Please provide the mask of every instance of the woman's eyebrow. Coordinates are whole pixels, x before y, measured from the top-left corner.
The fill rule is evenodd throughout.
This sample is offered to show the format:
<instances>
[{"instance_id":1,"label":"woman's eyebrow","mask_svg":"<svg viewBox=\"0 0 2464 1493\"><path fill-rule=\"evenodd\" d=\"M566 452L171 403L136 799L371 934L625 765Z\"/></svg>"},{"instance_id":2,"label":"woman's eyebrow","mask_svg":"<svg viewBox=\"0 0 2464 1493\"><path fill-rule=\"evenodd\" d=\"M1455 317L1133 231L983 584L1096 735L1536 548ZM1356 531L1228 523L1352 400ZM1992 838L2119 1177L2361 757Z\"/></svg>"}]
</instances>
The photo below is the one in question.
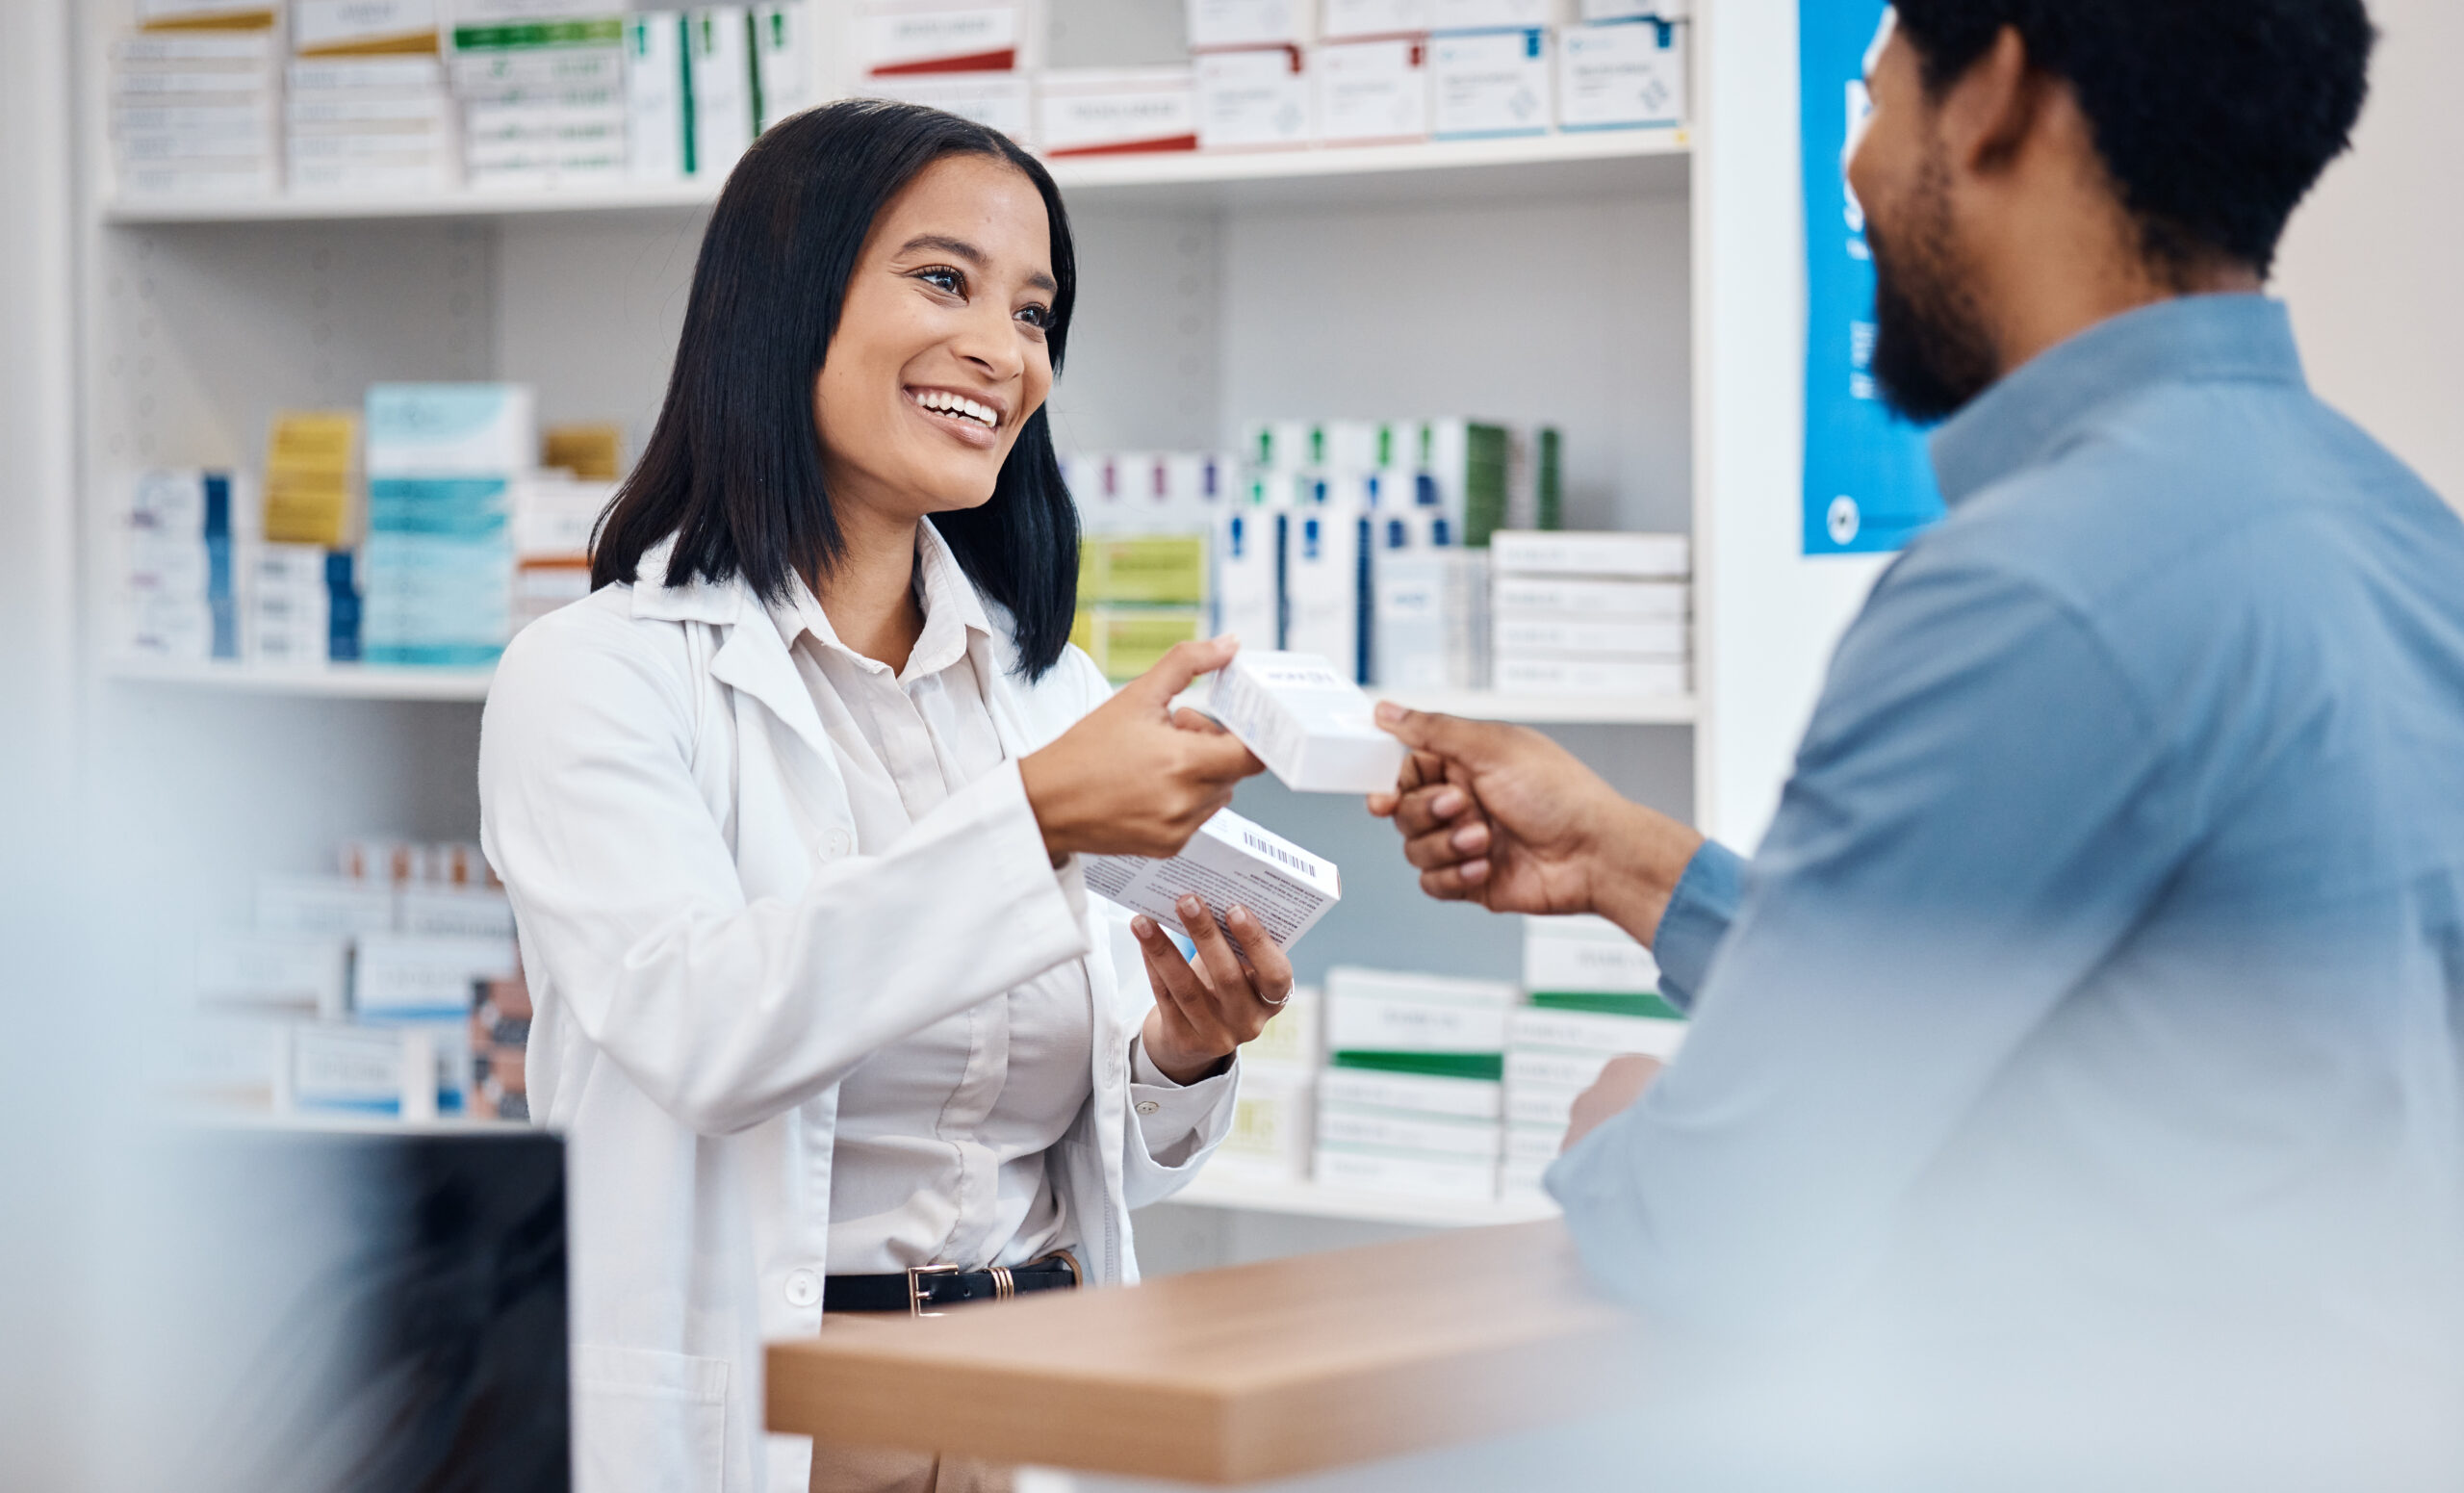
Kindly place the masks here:
<instances>
[{"instance_id":1,"label":"woman's eyebrow","mask_svg":"<svg viewBox=\"0 0 2464 1493\"><path fill-rule=\"evenodd\" d=\"M988 269L988 257L980 249L965 241L946 236L927 234L911 238L901 246L899 253L903 255L922 250L937 251L964 261L980 270ZM1056 294L1059 286L1050 275L1040 270L1028 274L1026 282L1029 286L1048 294Z\"/></svg>"}]
</instances>

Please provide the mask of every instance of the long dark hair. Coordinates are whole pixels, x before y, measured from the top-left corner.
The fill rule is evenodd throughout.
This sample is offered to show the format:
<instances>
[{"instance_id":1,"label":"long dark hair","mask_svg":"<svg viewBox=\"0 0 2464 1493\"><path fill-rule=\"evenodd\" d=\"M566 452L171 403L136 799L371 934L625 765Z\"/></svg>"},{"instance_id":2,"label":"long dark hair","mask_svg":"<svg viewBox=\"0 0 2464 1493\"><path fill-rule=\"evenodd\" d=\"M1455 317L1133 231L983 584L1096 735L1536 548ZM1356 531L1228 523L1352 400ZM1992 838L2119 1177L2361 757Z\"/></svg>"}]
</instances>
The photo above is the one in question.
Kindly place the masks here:
<instances>
[{"instance_id":1,"label":"long dark hair","mask_svg":"<svg viewBox=\"0 0 2464 1493\"><path fill-rule=\"evenodd\" d=\"M879 211L926 167L949 155L981 155L1004 160L1033 182L1047 210L1055 292L1046 337L1052 367L1059 373L1074 300L1074 249L1060 193L1042 165L1000 133L943 112L899 103L855 99L809 110L765 131L732 169L705 233L664 405L642 456L600 520L593 541L592 587L633 581L646 553L673 535L665 584L740 578L766 601L784 599L801 563L834 564L845 550L823 476L812 394L864 241ZM966 574L987 597L1009 610L1021 672L1040 678L1065 647L1075 607L1079 530L1052 445L1046 411L1039 409L1022 426L987 504L931 516Z\"/></svg>"}]
</instances>

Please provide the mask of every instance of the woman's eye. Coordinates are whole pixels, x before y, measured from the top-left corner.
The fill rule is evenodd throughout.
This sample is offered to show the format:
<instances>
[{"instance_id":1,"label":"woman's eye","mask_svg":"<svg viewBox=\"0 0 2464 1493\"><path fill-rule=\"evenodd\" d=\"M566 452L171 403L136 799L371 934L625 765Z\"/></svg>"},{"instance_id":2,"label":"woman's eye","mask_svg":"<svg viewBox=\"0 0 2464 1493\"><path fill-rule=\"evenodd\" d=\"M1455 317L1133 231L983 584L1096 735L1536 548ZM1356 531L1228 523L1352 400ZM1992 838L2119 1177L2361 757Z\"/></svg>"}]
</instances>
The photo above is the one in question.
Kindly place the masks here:
<instances>
[{"instance_id":1,"label":"woman's eye","mask_svg":"<svg viewBox=\"0 0 2464 1493\"><path fill-rule=\"evenodd\" d=\"M1040 330L1049 330L1052 321L1052 313L1049 307L1039 304L1032 304L1020 309L1016 319Z\"/></svg>"},{"instance_id":2,"label":"woman's eye","mask_svg":"<svg viewBox=\"0 0 2464 1493\"><path fill-rule=\"evenodd\" d=\"M964 277L959 270L945 267L935 267L916 271L914 277L949 295L963 296L965 288Z\"/></svg>"}]
</instances>

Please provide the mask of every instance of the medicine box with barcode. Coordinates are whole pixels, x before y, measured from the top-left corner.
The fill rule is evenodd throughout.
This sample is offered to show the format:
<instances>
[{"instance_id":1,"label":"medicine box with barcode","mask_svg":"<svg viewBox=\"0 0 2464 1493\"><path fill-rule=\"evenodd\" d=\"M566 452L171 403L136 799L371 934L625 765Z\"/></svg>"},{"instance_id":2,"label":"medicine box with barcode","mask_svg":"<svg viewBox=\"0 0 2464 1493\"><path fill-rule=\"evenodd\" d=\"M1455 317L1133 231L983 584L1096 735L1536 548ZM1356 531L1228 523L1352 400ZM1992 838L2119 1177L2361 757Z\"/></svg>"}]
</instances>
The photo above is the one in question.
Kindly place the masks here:
<instances>
[{"instance_id":1,"label":"medicine box with barcode","mask_svg":"<svg viewBox=\"0 0 2464 1493\"><path fill-rule=\"evenodd\" d=\"M1296 791L1370 794L1393 789L1406 752L1401 742L1375 725L1372 701L1323 656L1245 649L1215 676L1207 708L1223 727L1251 749L1285 785Z\"/></svg>"},{"instance_id":2,"label":"medicine box with barcode","mask_svg":"<svg viewBox=\"0 0 2464 1493\"><path fill-rule=\"evenodd\" d=\"M1084 860L1086 884L1091 891L1130 911L1149 915L1170 930L1182 927L1176 904L1182 895L1194 893L1205 899L1219 927L1230 906L1244 906L1258 919L1278 948L1288 948L1341 899L1340 872L1333 863L1226 810L1209 819L1175 857L1163 860L1127 856L1093 856Z\"/></svg>"}]
</instances>

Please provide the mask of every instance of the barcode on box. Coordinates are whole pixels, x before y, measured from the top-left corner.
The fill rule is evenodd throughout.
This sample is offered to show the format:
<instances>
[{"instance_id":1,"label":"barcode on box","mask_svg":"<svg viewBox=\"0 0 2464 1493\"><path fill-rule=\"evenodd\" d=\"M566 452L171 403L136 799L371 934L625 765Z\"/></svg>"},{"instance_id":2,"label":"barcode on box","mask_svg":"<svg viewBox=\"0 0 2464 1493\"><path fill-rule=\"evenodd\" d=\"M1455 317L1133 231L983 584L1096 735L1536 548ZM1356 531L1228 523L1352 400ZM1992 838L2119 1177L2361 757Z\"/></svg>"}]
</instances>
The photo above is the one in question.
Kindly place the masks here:
<instances>
[{"instance_id":1,"label":"barcode on box","mask_svg":"<svg viewBox=\"0 0 2464 1493\"><path fill-rule=\"evenodd\" d=\"M1246 832L1243 832L1242 837L1245 844L1253 851L1313 877L1316 869L1313 862Z\"/></svg>"}]
</instances>

